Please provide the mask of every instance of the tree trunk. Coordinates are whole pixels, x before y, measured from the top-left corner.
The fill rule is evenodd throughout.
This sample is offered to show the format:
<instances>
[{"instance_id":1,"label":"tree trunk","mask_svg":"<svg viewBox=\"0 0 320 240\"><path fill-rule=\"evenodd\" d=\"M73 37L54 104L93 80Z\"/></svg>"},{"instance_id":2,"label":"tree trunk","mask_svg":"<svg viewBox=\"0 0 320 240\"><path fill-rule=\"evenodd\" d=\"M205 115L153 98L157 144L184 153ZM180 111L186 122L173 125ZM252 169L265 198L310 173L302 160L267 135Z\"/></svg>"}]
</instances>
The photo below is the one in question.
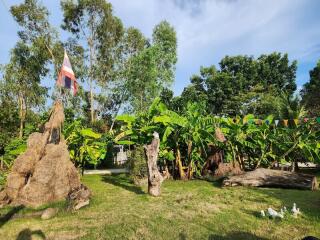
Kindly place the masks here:
<instances>
[{"instance_id":1,"label":"tree trunk","mask_svg":"<svg viewBox=\"0 0 320 240\"><path fill-rule=\"evenodd\" d=\"M187 175L187 179L190 180L191 179L193 175L193 171L192 162L190 162L188 166Z\"/></svg>"},{"instance_id":2,"label":"tree trunk","mask_svg":"<svg viewBox=\"0 0 320 240\"><path fill-rule=\"evenodd\" d=\"M89 81L90 93L90 108L91 118L91 122L92 124L95 120L94 111L94 101L93 84L93 67L94 55L93 38L92 33L90 37L88 40L89 49L90 55L89 59L90 69ZM91 33L93 30L94 29L91 29Z\"/></svg>"},{"instance_id":3,"label":"tree trunk","mask_svg":"<svg viewBox=\"0 0 320 240\"><path fill-rule=\"evenodd\" d=\"M170 174L168 166L166 162L165 163L165 168L163 174L164 179L169 179L171 177Z\"/></svg>"},{"instance_id":4,"label":"tree trunk","mask_svg":"<svg viewBox=\"0 0 320 240\"><path fill-rule=\"evenodd\" d=\"M23 135L24 126L26 114L25 106L25 102L23 97L21 93L19 95L19 113L20 121L19 134L19 138L22 139Z\"/></svg>"},{"instance_id":5,"label":"tree trunk","mask_svg":"<svg viewBox=\"0 0 320 240\"><path fill-rule=\"evenodd\" d=\"M204 175L208 174L209 171L213 174L218 167L220 163L223 163L224 159L224 154L223 150L218 147L214 146L211 146L210 150L210 154L205 163L202 169L201 174Z\"/></svg>"},{"instance_id":6,"label":"tree trunk","mask_svg":"<svg viewBox=\"0 0 320 240\"><path fill-rule=\"evenodd\" d=\"M185 178L185 172L184 172L182 164L180 151L179 146L178 146L176 150L176 164L178 168L180 179L185 180L186 176Z\"/></svg>"},{"instance_id":7,"label":"tree trunk","mask_svg":"<svg viewBox=\"0 0 320 240\"><path fill-rule=\"evenodd\" d=\"M146 145L144 146L146 155L147 157L148 177L148 193L153 196L160 196L161 192L161 184L163 180L163 178L158 169L157 164L160 142L158 133L153 133L154 137L151 143L152 144Z\"/></svg>"},{"instance_id":8,"label":"tree trunk","mask_svg":"<svg viewBox=\"0 0 320 240\"><path fill-rule=\"evenodd\" d=\"M241 175L228 177L223 182L222 186L242 186L265 187L272 187L291 188L311 190L317 190L318 186L317 180L315 176L307 174L302 174L285 171L260 168L253 171L247 172Z\"/></svg>"},{"instance_id":9,"label":"tree trunk","mask_svg":"<svg viewBox=\"0 0 320 240\"><path fill-rule=\"evenodd\" d=\"M94 98L93 94L94 95L93 93L92 80L90 80L90 108L91 118L91 122L92 124L95 120L94 111Z\"/></svg>"}]
</instances>

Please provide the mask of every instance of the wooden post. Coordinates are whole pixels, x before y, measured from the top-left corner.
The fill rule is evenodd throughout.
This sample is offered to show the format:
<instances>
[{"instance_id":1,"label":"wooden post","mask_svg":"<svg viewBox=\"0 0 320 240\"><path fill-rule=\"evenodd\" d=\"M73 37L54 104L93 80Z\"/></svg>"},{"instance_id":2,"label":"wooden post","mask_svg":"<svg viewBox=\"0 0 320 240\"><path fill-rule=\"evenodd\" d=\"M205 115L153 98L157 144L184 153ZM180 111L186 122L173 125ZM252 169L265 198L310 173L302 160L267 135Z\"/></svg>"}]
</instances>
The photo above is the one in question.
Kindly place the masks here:
<instances>
[{"instance_id":1,"label":"wooden post","mask_svg":"<svg viewBox=\"0 0 320 240\"><path fill-rule=\"evenodd\" d=\"M161 184L163 180L163 178L158 169L157 164L159 149L160 142L159 135L156 131L153 135L154 137L151 143L152 144L146 145L144 147L147 158L148 176L148 193L153 196L160 196L161 192Z\"/></svg>"}]
</instances>

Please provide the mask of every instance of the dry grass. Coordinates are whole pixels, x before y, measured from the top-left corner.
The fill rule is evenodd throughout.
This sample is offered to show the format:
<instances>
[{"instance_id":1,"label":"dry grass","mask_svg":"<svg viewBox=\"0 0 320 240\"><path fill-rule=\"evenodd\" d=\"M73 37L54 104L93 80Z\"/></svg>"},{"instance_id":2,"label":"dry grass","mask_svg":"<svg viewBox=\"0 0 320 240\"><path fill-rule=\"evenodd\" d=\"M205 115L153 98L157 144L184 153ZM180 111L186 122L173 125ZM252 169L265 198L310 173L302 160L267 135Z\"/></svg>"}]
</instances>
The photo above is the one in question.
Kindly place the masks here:
<instances>
[{"instance_id":1,"label":"dry grass","mask_svg":"<svg viewBox=\"0 0 320 240\"><path fill-rule=\"evenodd\" d=\"M75 213L67 213L61 210L55 218L46 221L38 218L22 218L5 220L4 215L13 210L8 208L0 210L1 215L0 224L0 239L43 239L43 235L48 239L182 239L220 239L224 240L239 239L300 239L304 236L309 235L320 236L320 191L313 192L309 191L275 189L233 188L220 188L218 183L209 182L197 180L185 182L181 181L165 181L162 190L162 196L157 198L151 197L146 194L146 185L141 188L132 184L128 177L124 175L108 176L95 176L91 175L84 177L83 181L92 189L94 195L90 206ZM290 208L295 201L304 213L297 220L291 217L281 220L261 219L258 212L271 206L277 210L284 205ZM19 213L30 213L32 209L22 209ZM54 205L63 209L64 203L59 203Z\"/></svg>"}]
</instances>

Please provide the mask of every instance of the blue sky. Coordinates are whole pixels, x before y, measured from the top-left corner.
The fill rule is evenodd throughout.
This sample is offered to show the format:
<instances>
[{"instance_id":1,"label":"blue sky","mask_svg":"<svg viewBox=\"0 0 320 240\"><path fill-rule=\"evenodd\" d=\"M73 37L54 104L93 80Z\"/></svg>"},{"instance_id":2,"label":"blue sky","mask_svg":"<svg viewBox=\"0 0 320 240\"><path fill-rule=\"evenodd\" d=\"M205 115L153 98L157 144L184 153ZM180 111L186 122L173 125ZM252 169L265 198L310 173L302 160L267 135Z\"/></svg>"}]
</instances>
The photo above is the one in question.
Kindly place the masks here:
<instances>
[{"instance_id":1,"label":"blue sky","mask_svg":"<svg viewBox=\"0 0 320 240\"><path fill-rule=\"evenodd\" d=\"M125 26L133 26L139 28L147 37L151 37L153 27L162 20L167 20L176 28L178 40L178 59L175 82L173 86L176 95L180 93L189 82L190 76L199 72L200 66L217 65L220 59L227 55L233 55L244 54L257 56L264 53L270 53L274 51L288 52L290 60L298 60L297 85L302 86L309 78L309 72L320 58L320 0L314 0L189 0L111 0L115 15L121 18ZM18 26L14 21L8 11L9 6L23 1L17 0L0 0L0 64L6 63L9 58L9 52L17 40L17 34ZM60 1L56 0L42 1L47 7L51 13L50 20L54 26L59 27L62 20L62 14L60 10ZM67 33L60 32L62 40L67 37ZM46 81L45 85L53 87L53 82Z\"/></svg>"}]
</instances>

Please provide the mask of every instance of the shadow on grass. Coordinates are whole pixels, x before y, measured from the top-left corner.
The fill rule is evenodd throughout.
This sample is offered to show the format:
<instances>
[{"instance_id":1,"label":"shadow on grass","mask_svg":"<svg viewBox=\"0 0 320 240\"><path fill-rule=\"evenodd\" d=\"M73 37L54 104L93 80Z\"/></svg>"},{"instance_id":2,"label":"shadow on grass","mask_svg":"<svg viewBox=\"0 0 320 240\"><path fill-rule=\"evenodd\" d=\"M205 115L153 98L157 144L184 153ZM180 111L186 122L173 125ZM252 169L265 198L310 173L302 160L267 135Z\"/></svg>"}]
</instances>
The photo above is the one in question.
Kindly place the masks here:
<instances>
[{"instance_id":1,"label":"shadow on grass","mask_svg":"<svg viewBox=\"0 0 320 240\"><path fill-rule=\"evenodd\" d=\"M107 183L109 183L122 188L128 191L130 191L137 194L145 194L145 192L139 187L135 185L134 184L127 174L113 174L111 175L103 175L102 180Z\"/></svg>"},{"instance_id":2,"label":"shadow on grass","mask_svg":"<svg viewBox=\"0 0 320 240\"><path fill-rule=\"evenodd\" d=\"M269 240L266 238L262 238L250 233L244 232L235 231L230 233L225 236L223 236L215 234L211 234L208 238L208 240Z\"/></svg>"},{"instance_id":3,"label":"shadow on grass","mask_svg":"<svg viewBox=\"0 0 320 240\"><path fill-rule=\"evenodd\" d=\"M40 230L31 231L31 230L27 228L27 229L22 230L18 235L16 239L17 240L32 240L33 238L33 236L37 236L41 238L42 239L46 239L46 237L44 233Z\"/></svg>"},{"instance_id":4,"label":"shadow on grass","mask_svg":"<svg viewBox=\"0 0 320 240\"><path fill-rule=\"evenodd\" d=\"M222 188L222 183L225 178L221 177L217 178L219 177L206 176L204 177L196 178L196 179L205 181L211 183L214 187L218 188Z\"/></svg>"},{"instance_id":5,"label":"shadow on grass","mask_svg":"<svg viewBox=\"0 0 320 240\"><path fill-rule=\"evenodd\" d=\"M16 214L25 207L23 206L18 206L16 207L15 207L11 209L5 214L0 216L0 228L4 225Z\"/></svg>"}]
</instances>

